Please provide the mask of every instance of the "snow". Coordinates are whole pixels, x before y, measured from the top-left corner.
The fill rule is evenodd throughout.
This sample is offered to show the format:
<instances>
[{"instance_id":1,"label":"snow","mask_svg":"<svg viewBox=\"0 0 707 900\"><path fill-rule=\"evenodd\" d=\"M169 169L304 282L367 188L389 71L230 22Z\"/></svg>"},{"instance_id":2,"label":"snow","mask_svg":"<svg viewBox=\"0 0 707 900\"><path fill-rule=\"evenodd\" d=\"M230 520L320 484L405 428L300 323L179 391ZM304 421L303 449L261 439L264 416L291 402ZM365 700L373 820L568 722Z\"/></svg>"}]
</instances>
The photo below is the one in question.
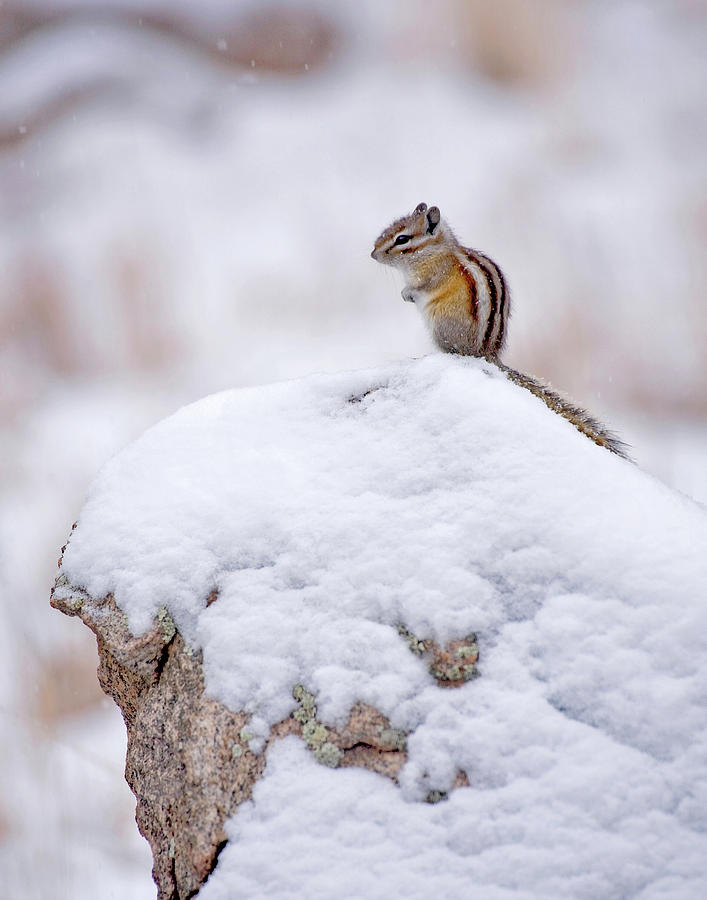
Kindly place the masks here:
<instances>
[{"instance_id":1,"label":"snow","mask_svg":"<svg viewBox=\"0 0 707 900\"><path fill-rule=\"evenodd\" d=\"M317 765L293 737L270 749L265 777L256 786L253 799L231 819L227 830L229 839L214 875L199 894L205 900L229 900L235 896L328 898L332 897L385 898L392 896L417 898L483 896L493 900L562 897L582 898L661 897L691 900L704 895L704 838L683 827L676 832L673 817L650 808L662 800L659 775L648 788L633 771L631 753L620 748L597 765L591 754L596 749L578 735L557 749L558 764L541 777L514 779L509 785L485 791L457 790L441 805L403 803L395 786L372 773L348 769L335 771ZM621 777L625 788L618 797L603 793ZM631 804L635 813L624 818L611 812ZM573 780L583 764L585 777L573 788Z\"/></svg>"},{"instance_id":2,"label":"snow","mask_svg":"<svg viewBox=\"0 0 707 900\"><path fill-rule=\"evenodd\" d=\"M396 727L411 731L400 787L368 772L323 769L294 738L269 748L265 776L228 827L231 840L203 894L209 900L232 896L429 896L430 883L450 896L463 896L467 882L491 897L697 897L707 892L707 602L706 520L704 508L595 445L484 361L435 354L382 367L220 393L183 409L159 424L106 465L94 483L64 558L63 574L96 597L112 591L136 633L147 628L161 604L167 607L189 644L203 649L207 691L235 710L249 710L257 749L271 726L293 710L292 686L300 681L316 694L320 719L341 725L356 699L378 707ZM481 678L453 691L439 688L396 631L400 621L417 635L443 641L475 631L479 637ZM420 802L430 790L448 790L460 769L471 783L434 807ZM216 586L220 597L206 609L206 598Z\"/></svg>"}]
</instances>

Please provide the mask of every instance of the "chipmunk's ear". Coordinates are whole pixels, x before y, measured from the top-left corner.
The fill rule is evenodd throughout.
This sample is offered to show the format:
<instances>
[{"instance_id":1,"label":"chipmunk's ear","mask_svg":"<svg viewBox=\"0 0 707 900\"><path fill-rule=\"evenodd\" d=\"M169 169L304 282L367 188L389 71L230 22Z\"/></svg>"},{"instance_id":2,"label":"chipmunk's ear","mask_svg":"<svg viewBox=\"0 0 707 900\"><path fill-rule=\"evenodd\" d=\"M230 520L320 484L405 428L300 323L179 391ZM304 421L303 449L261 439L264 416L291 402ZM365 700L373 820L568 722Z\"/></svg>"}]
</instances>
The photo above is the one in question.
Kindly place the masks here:
<instances>
[{"instance_id":1,"label":"chipmunk's ear","mask_svg":"<svg viewBox=\"0 0 707 900\"><path fill-rule=\"evenodd\" d=\"M412 216L421 216L422 214L427 212L427 203L418 203Z\"/></svg>"},{"instance_id":2,"label":"chipmunk's ear","mask_svg":"<svg viewBox=\"0 0 707 900\"><path fill-rule=\"evenodd\" d=\"M441 218L439 209L435 206L432 206L427 213L427 221L428 225L427 232L429 234L433 234L440 221Z\"/></svg>"}]
</instances>

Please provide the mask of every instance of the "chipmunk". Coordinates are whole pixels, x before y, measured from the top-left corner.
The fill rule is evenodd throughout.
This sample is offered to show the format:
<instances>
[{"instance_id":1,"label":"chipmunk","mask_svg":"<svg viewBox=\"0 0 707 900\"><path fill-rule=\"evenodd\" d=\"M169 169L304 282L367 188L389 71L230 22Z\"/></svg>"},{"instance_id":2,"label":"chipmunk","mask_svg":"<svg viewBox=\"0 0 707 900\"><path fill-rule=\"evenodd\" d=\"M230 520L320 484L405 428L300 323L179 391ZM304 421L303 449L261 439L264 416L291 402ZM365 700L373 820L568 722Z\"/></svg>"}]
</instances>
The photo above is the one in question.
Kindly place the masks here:
<instances>
[{"instance_id":1,"label":"chipmunk","mask_svg":"<svg viewBox=\"0 0 707 900\"><path fill-rule=\"evenodd\" d=\"M628 460L627 447L610 431L583 409L576 406L533 377L519 372L500 362L499 357L504 345L511 303L509 289L501 269L485 254L461 245L437 208L420 203L411 214L396 220L384 230L376 240L371 256L377 261L398 268L407 280L402 292L403 300L415 303L429 327L435 342L442 351L485 358L504 372L510 381L525 388L542 400L552 410L567 419L582 433L599 445Z\"/></svg>"}]
</instances>

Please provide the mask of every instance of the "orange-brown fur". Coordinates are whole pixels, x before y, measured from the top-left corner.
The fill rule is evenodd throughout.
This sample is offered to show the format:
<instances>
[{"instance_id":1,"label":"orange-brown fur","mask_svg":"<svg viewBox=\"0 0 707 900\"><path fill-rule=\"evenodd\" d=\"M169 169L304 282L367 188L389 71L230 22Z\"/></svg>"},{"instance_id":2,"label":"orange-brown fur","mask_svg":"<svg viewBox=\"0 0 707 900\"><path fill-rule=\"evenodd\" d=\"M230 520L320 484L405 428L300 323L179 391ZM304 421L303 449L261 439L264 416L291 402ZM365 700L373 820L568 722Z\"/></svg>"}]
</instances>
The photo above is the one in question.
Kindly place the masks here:
<instances>
[{"instance_id":1,"label":"orange-brown fur","mask_svg":"<svg viewBox=\"0 0 707 900\"><path fill-rule=\"evenodd\" d=\"M471 312L470 308L471 300L470 295L469 282L462 267L457 263L439 288L430 294L427 309L428 314L433 322L440 316L447 316L462 322ZM475 317L475 301L472 313ZM475 297L475 290L471 296Z\"/></svg>"}]
</instances>

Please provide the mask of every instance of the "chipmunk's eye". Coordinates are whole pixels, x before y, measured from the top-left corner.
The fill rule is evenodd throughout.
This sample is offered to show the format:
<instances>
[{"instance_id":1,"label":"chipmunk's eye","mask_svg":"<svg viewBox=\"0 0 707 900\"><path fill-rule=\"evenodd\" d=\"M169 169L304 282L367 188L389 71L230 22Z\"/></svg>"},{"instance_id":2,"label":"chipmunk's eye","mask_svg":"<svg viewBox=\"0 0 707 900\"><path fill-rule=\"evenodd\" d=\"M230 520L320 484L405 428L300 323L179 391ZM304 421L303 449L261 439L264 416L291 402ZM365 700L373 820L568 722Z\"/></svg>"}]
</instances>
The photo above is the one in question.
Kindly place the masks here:
<instances>
[{"instance_id":1,"label":"chipmunk's eye","mask_svg":"<svg viewBox=\"0 0 707 900\"><path fill-rule=\"evenodd\" d=\"M410 241L412 236L406 234L398 235L394 242L394 245L400 245L406 243Z\"/></svg>"}]
</instances>

